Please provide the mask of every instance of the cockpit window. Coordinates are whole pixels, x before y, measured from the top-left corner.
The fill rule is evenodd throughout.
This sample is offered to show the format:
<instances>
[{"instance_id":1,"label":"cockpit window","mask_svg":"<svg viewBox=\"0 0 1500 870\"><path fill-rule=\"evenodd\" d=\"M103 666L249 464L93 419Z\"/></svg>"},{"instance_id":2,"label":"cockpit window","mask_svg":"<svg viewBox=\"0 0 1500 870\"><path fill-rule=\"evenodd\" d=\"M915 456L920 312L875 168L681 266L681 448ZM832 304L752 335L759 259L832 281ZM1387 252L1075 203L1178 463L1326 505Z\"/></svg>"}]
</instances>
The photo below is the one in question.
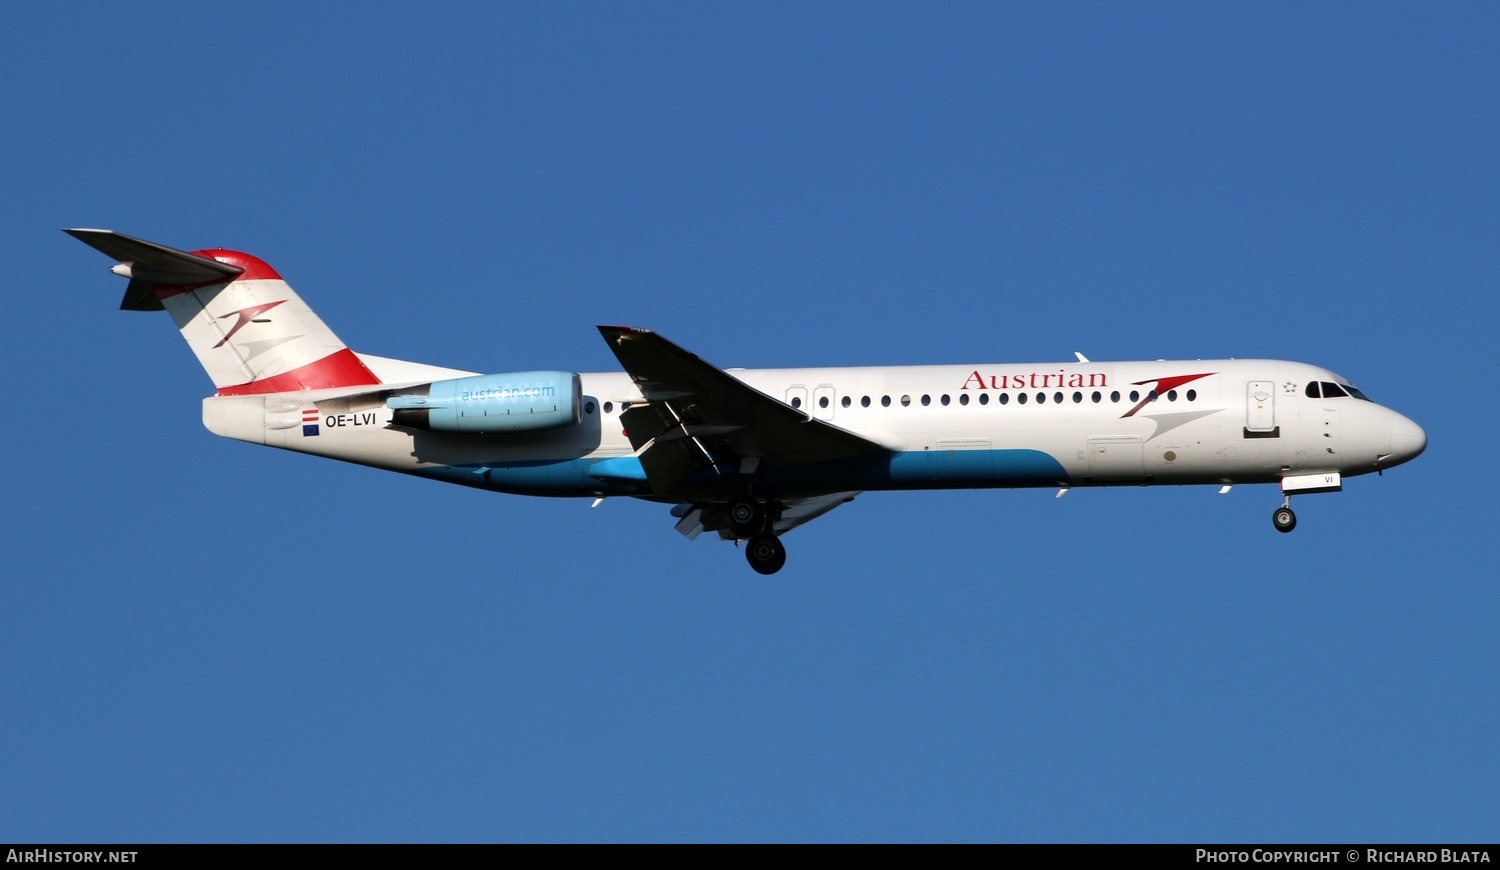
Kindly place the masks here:
<instances>
[{"instance_id":1,"label":"cockpit window","mask_svg":"<svg viewBox=\"0 0 1500 870\"><path fill-rule=\"evenodd\" d=\"M1305 389L1305 395L1312 398L1335 398L1352 396L1368 401L1368 399L1354 387L1341 385L1333 382L1309 382Z\"/></svg>"},{"instance_id":2,"label":"cockpit window","mask_svg":"<svg viewBox=\"0 0 1500 870\"><path fill-rule=\"evenodd\" d=\"M1347 391L1349 395L1357 399L1368 401L1372 401L1360 390L1352 385L1345 385L1344 387Z\"/></svg>"}]
</instances>

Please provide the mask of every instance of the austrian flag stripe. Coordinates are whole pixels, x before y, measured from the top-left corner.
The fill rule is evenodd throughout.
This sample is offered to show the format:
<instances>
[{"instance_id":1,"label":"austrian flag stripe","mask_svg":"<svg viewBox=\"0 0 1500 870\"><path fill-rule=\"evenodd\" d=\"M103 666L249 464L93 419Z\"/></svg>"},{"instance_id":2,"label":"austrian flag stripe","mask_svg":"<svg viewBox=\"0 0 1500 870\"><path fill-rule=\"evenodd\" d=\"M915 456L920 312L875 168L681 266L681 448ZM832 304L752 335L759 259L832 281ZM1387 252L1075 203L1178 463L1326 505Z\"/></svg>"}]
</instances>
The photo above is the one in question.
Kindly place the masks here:
<instances>
[{"instance_id":1,"label":"austrian flag stripe","mask_svg":"<svg viewBox=\"0 0 1500 870\"><path fill-rule=\"evenodd\" d=\"M304 409L302 413L303 433L304 436L315 436L319 435L319 411L315 408Z\"/></svg>"}]
</instances>

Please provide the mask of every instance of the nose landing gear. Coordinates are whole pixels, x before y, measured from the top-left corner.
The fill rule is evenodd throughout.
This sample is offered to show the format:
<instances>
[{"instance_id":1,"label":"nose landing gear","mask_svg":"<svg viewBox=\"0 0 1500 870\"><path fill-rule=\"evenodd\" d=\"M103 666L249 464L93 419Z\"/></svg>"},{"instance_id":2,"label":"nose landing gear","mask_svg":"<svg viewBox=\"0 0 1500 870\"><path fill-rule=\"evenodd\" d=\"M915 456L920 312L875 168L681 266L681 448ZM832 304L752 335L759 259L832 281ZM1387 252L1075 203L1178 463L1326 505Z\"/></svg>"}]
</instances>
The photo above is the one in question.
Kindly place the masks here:
<instances>
[{"instance_id":1,"label":"nose landing gear","mask_svg":"<svg viewBox=\"0 0 1500 870\"><path fill-rule=\"evenodd\" d=\"M1278 531L1284 533L1290 533L1296 526L1296 517L1290 506L1290 496L1285 498L1284 504L1273 512L1273 524Z\"/></svg>"},{"instance_id":2,"label":"nose landing gear","mask_svg":"<svg viewBox=\"0 0 1500 870\"><path fill-rule=\"evenodd\" d=\"M1309 474L1289 475L1281 479L1281 489L1284 496L1283 505L1273 513L1273 523L1278 531L1284 533L1292 532L1296 525L1296 518L1290 507L1290 502L1292 494L1309 494L1338 492L1342 490L1341 474L1336 471L1328 471Z\"/></svg>"}]
</instances>

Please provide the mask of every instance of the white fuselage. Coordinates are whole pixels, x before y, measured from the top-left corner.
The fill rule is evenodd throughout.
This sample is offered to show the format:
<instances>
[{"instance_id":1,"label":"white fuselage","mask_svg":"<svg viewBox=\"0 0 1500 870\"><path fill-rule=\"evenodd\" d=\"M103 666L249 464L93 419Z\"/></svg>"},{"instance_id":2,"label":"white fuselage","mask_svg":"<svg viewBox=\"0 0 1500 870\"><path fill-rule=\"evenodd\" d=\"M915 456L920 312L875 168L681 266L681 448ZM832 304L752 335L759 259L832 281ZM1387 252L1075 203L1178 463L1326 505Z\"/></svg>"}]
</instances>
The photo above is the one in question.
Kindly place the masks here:
<instances>
[{"instance_id":1,"label":"white fuselage","mask_svg":"<svg viewBox=\"0 0 1500 870\"><path fill-rule=\"evenodd\" d=\"M1296 475L1335 472L1348 477L1390 467L1418 455L1426 443L1421 429L1406 417L1360 397L1347 380L1319 367L1275 359L728 370L733 377L810 415L887 447L892 453L879 463L853 461L758 472L764 494L796 495L853 490L977 487L1267 483ZM631 474L633 449L618 420L623 407L643 399L625 373L581 374L585 400L580 424L552 432L481 437L392 429L385 399L402 391L386 372L383 387L207 398L203 422L223 436L501 491L558 496L645 495L644 479ZM378 375L386 360L364 357ZM449 378L469 373L434 369Z\"/></svg>"}]
</instances>

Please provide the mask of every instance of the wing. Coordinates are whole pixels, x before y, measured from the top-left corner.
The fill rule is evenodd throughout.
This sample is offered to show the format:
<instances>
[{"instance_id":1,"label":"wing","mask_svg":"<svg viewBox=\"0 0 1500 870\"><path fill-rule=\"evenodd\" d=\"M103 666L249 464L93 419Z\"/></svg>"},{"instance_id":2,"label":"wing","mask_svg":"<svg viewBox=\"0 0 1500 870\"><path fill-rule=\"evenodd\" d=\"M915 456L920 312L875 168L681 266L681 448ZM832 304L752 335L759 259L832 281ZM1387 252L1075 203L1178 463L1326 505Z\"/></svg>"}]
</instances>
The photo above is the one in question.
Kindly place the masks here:
<instances>
[{"instance_id":1,"label":"wing","mask_svg":"<svg viewBox=\"0 0 1500 870\"><path fill-rule=\"evenodd\" d=\"M653 491L658 495L678 494L685 479L697 472L752 471L761 464L796 465L888 453L881 445L807 414L757 390L649 330L601 325L599 330L646 400L633 405L621 415L628 437L637 451Z\"/></svg>"}]
</instances>

